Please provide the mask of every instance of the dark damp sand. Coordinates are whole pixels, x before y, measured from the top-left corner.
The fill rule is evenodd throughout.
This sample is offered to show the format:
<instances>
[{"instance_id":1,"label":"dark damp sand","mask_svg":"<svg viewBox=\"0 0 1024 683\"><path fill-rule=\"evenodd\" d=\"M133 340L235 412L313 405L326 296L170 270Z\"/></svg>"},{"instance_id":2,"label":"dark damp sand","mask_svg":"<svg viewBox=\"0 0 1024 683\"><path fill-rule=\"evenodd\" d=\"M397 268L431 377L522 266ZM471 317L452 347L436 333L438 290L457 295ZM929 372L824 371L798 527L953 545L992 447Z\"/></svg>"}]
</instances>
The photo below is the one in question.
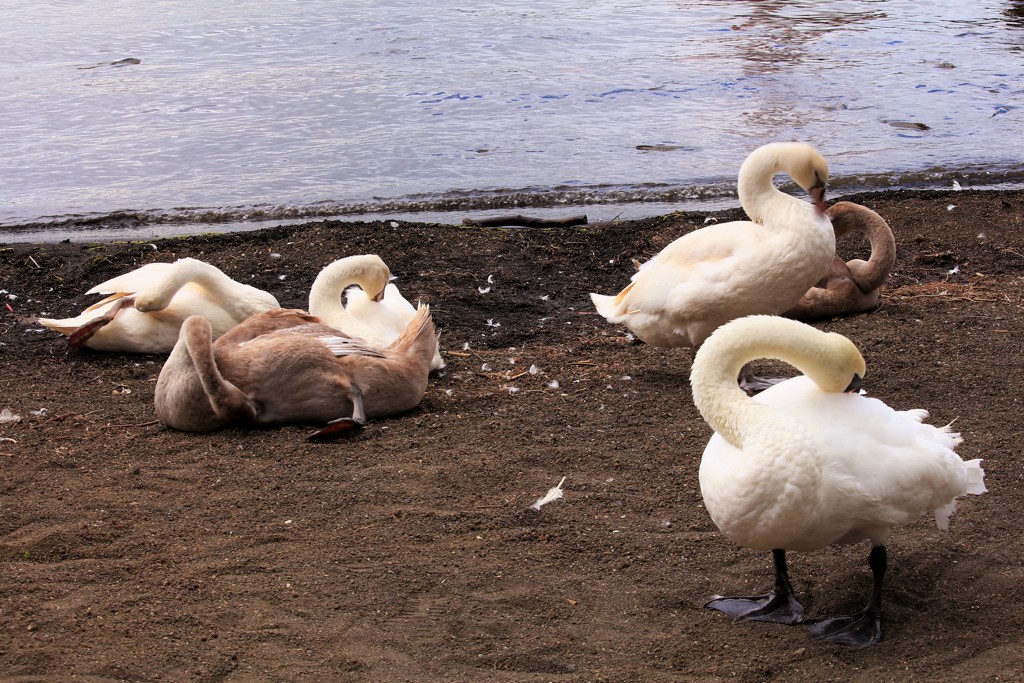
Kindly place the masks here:
<instances>
[{"instance_id":1,"label":"dark damp sand","mask_svg":"<svg viewBox=\"0 0 1024 683\"><path fill-rule=\"evenodd\" d=\"M963 500L949 533L940 533L930 518L897 530L891 540L882 644L863 652L813 644L802 628L731 622L701 606L712 593L759 593L772 585L769 555L738 548L718 533L702 507L697 480L698 460L710 433L692 405L688 387L689 353L635 345L593 313L587 292L615 292L629 280L632 257L647 258L678 235L703 224L703 214L562 229L469 229L449 226L329 223L147 243L18 245L0 249L0 287L18 296L0 307L0 405L22 416L21 422L1 427L0 472L0 679L14 681L469 681L910 681L1019 680L1024 667L1024 571L1021 389L1024 270L1024 192L893 192L856 197L888 219L898 239L898 260L877 312L818 324L853 338L868 360L867 390L899 408L927 407L935 423L957 422L965 458L983 457L990 494ZM61 337L34 329L33 316L77 313L90 285L147 262L191 256L211 261L236 278L271 291L287 306L302 307L314 274L332 257L375 251L391 265L406 296L431 302L449 363L418 409L400 418L373 422L357 437L332 445L307 444L308 425L192 436L156 425L151 398L162 358L67 351ZM812 617L860 609L870 586L864 545L790 556L793 582ZM565 498L536 512L527 506L565 476Z\"/></svg>"}]
</instances>

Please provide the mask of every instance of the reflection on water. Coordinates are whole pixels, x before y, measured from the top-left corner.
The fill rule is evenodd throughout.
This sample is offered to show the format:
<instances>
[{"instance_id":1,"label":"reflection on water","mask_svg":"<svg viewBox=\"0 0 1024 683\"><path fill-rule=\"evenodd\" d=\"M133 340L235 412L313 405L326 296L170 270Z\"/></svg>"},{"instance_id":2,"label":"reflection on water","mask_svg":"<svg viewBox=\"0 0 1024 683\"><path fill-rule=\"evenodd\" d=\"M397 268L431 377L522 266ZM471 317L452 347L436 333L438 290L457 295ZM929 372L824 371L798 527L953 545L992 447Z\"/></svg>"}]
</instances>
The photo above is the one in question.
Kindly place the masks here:
<instances>
[{"instance_id":1,"label":"reflection on water","mask_svg":"<svg viewBox=\"0 0 1024 683\"><path fill-rule=\"evenodd\" d=\"M1024 28L1024 2L1020 2L1015 0L1011 0L1006 4L1010 5L1004 11L1005 16L1007 23L1017 28ZM1022 47L1019 45L1009 48L1019 51Z\"/></svg>"},{"instance_id":2,"label":"reflection on water","mask_svg":"<svg viewBox=\"0 0 1024 683\"><path fill-rule=\"evenodd\" d=\"M930 179L1019 180L1020 139L1024 139L1023 3L988 0L927 5L909 0L859 0L783 2L556 0L540 5L509 0L478 6L439 0L426 11L419 2L369 0L288 2L284 0L157 3L85 0L78 3L23 3L9 9L0 30L9 58L0 64L0 109L5 113L5 135L0 138L0 226L80 213L101 221L110 211L129 210L141 220L240 220L370 210L569 203L583 201L672 201L731 192L737 168L751 148L774 139L803 139L822 148L841 187L919 184Z\"/></svg>"}]
</instances>

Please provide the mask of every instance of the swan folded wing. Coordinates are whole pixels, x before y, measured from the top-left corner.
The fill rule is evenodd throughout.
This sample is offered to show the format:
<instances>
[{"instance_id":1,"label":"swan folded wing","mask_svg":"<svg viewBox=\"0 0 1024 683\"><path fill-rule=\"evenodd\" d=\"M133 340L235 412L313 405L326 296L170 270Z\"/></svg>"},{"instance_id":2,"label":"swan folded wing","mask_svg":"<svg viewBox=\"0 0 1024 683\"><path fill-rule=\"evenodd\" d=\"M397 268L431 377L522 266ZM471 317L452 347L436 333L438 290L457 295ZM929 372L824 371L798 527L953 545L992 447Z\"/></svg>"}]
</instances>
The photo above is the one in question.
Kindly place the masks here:
<instances>
[{"instance_id":1,"label":"swan folded wing","mask_svg":"<svg viewBox=\"0 0 1024 683\"><path fill-rule=\"evenodd\" d=\"M865 526L893 526L912 522L922 515L933 511L938 529L947 531L949 519L955 509L955 498L966 494L984 492L983 473L978 460L965 463L952 449L959 441L960 436L929 425L903 422L917 433L908 438L906 434L888 444L884 438L892 432L892 428L883 428L864 440L863 457L831 462L826 469L843 484L836 487L846 491L853 517L861 519Z\"/></svg>"},{"instance_id":2,"label":"swan folded wing","mask_svg":"<svg viewBox=\"0 0 1024 683\"><path fill-rule=\"evenodd\" d=\"M713 306L721 297L731 295L744 281L757 279L748 262L763 261L764 242L774 236L757 223L737 222L718 226L714 232L702 231L691 233L673 242L652 260L642 265L630 287L627 312L650 312L654 309L663 308L685 311Z\"/></svg>"},{"instance_id":3,"label":"swan folded wing","mask_svg":"<svg viewBox=\"0 0 1024 683\"><path fill-rule=\"evenodd\" d=\"M71 334L80 327L104 315L115 306L118 301L126 295L121 293L112 295L86 308L78 316L62 319L39 318L38 322L44 326L65 334Z\"/></svg>"},{"instance_id":4,"label":"swan folded wing","mask_svg":"<svg viewBox=\"0 0 1024 683\"><path fill-rule=\"evenodd\" d=\"M368 344L363 340L359 338L344 337L335 335L322 335L317 337L320 342L336 357L352 355L362 355L380 358L387 358L386 354Z\"/></svg>"},{"instance_id":5,"label":"swan folded wing","mask_svg":"<svg viewBox=\"0 0 1024 683\"><path fill-rule=\"evenodd\" d=\"M877 399L851 394L816 391L810 378L798 377L770 388L753 399L783 410L817 436L822 454L823 488L834 491L829 509L845 518L850 528L881 529L911 522L933 510L938 528L946 530L958 496L985 491L980 461L963 462L954 450L963 440L949 425L938 427L923 422L928 413L922 409L897 411ZM833 448L831 444L842 444L842 448Z\"/></svg>"}]
</instances>

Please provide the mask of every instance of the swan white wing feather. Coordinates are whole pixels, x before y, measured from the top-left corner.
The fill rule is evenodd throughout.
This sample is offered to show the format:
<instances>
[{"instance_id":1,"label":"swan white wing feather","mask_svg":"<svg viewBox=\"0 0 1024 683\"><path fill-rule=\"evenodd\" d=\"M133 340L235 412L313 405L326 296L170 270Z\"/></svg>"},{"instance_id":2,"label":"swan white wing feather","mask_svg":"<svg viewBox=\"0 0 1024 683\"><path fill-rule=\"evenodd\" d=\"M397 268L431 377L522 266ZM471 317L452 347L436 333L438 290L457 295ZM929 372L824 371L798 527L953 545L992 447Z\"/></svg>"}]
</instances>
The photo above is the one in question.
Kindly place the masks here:
<instances>
[{"instance_id":1,"label":"swan white wing feather","mask_svg":"<svg viewBox=\"0 0 1024 683\"><path fill-rule=\"evenodd\" d=\"M346 308L353 318L376 332L380 346L384 347L394 342L415 316L416 310L401 294L395 284L389 283L385 288L384 296L380 302L373 301L367 293L356 285L345 290Z\"/></svg>"},{"instance_id":2,"label":"swan white wing feather","mask_svg":"<svg viewBox=\"0 0 1024 683\"><path fill-rule=\"evenodd\" d=\"M598 312L610 322L624 324L643 341L659 346L695 346L717 327L734 318L755 314L779 314L791 307L826 271L834 254L834 236L828 219L817 215L812 206L781 194L775 211L765 225L749 221L737 221L709 226L680 237L639 268L628 285L616 296L590 295Z\"/></svg>"},{"instance_id":3,"label":"swan white wing feather","mask_svg":"<svg viewBox=\"0 0 1024 683\"><path fill-rule=\"evenodd\" d=\"M331 335L322 335L317 338L334 356L338 357L352 355L359 355L370 356L380 358L385 358L386 356L381 350L371 347L363 339Z\"/></svg>"},{"instance_id":4,"label":"swan white wing feather","mask_svg":"<svg viewBox=\"0 0 1024 683\"><path fill-rule=\"evenodd\" d=\"M798 489L801 480L809 481L806 490L794 492L805 497L801 506L803 522L781 519L777 528L750 518L749 512L737 517L743 507L771 520L776 499L757 500L773 487L760 487L754 471L746 481L737 473L750 470L750 457L716 434L706 448L699 472L709 511L725 532L730 528L745 528L743 545L764 549L812 550L833 543L855 542L867 538L884 544L890 527L911 522L933 510L940 529L946 529L958 495L984 492L980 461L964 462L953 450L962 440L952 429L921 423L926 411L897 411L877 399L850 393L823 393L808 377L800 376L781 383L754 397L757 402L776 409L786 418L779 421L777 434L761 434L758 443L777 441L782 447L773 466ZM809 459L786 461L786 449L813 448L820 479L806 478L797 469ZM794 431L811 440L794 443Z\"/></svg>"}]
</instances>

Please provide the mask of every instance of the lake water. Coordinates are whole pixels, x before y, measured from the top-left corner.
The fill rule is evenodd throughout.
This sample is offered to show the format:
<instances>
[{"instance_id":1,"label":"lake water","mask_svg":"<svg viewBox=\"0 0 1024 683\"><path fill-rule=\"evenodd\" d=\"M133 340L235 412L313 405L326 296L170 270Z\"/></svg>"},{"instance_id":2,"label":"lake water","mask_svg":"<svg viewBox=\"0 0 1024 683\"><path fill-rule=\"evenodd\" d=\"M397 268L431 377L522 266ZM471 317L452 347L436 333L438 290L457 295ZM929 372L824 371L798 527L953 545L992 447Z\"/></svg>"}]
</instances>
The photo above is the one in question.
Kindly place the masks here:
<instances>
[{"instance_id":1,"label":"lake water","mask_svg":"<svg viewBox=\"0 0 1024 683\"><path fill-rule=\"evenodd\" d=\"M212 0L153 3L104 0L1 2L0 40L7 56L0 64L0 240L58 237L77 226L136 236L196 229L228 229L308 217L363 214L437 218L439 212L580 207L592 215L655 213L708 200L733 201L738 166L753 147L774 140L800 139L816 145L831 163L833 194L884 187L1021 186L1024 176L1024 3L994 0L923 3L912 0L783 1L551 0L545 3L498 1L476 7L463 2Z\"/></svg>"}]
</instances>

